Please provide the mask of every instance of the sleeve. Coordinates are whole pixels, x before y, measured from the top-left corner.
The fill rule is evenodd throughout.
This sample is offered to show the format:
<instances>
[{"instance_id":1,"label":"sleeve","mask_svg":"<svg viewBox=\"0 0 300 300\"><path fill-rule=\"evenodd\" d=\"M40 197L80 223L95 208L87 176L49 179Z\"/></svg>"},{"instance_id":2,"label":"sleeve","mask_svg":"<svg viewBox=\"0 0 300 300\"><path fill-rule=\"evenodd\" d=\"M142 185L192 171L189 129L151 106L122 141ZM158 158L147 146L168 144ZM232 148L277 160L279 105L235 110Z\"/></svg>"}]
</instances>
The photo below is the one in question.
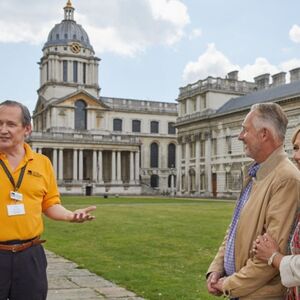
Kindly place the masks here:
<instances>
[{"instance_id":1,"label":"sleeve","mask_svg":"<svg viewBox=\"0 0 300 300\"><path fill-rule=\"evenodd\" d=\"M265 219L265 231L269 232L274 239L278 242L281 253L285 253L286 249L287 241L291 228L297 207L298 199L300 199L300 183L295 179L285 179L280 182L275 188L269 201ZM278 270L255 258L249 258L245 263L245 266L235 273L224 280L223 288L224 294L229 295L234 298L237 297L245 296L252 293L265 285L278 274Z\"/></svg>"},{"instance_id":2,"label":"sleeve","mask_svg":"<svg viewBox=\"0 0 300 300\"><path fill-rule=\"evenodd\" d=\"M287 287L291 287L298 286L300 285L300 255L290 255L288 256L284 256L281 261L280 266L280 273L282 284Z\"/></svg>"},{"instance_id":3,"label":"sleeve","mask_svg":"<svg viewBox=\"0 0 300 300\"><path fill-rule=\"evenodd\" d=\"M217 272L223 274L225 274L224 265L224 259L225 247L228 234L230 226L229 227L226 232L226 234L222 243L218 250L218 251L214 259L210 265L206 274L207 277L211 272Z\"/></svg>"},{"instance_id":4,"label":"sleeve","mask_svg":"<svg viewBox=\"0 0 300 300\"><path fill-rule=\"evenodd\" d=\"M57 184L55 177L53 168L51 163L49 159L47 157L46 160L46 166L47 184L46 191L42 204L42 210L43 212L53 205L62 203L61 202Z\"/></svg>"}]
</instances>

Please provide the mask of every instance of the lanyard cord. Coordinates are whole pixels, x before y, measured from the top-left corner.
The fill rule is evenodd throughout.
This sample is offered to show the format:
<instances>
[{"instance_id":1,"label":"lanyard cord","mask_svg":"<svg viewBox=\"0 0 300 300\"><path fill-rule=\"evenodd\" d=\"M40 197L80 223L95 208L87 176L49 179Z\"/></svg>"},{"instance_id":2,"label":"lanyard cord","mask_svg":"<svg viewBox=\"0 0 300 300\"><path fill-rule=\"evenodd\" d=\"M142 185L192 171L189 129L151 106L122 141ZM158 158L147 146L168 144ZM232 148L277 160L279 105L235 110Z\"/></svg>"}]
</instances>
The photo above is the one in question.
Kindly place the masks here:
<instances>
[{"instance_id":1,"label":"lanyard cord","mask_svg":"<svg viewBox=\"0 0 300 300\"><path fill-rule=\"evenodd\" d=\"M27 162L21 169L20 174L16 185L15 182L10 172L4 162L0 159L0 163L8 178L12 184L14 188L14 191L17 191L20 187L24 176L25 170L27 166Z\"/></svg>"}]
</instances>

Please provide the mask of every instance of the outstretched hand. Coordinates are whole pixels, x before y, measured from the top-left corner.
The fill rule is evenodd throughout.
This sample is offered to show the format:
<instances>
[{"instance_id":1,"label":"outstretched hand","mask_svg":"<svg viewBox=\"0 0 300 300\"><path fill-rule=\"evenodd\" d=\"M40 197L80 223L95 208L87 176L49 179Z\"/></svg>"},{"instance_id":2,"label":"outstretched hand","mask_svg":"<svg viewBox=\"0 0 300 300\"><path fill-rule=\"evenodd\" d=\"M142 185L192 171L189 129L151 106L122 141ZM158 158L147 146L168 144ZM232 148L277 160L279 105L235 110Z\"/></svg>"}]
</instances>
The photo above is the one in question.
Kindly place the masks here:
<instances>
[{"instance_id":1,"label":"outstretched hand","mask_svg":"<svg viewBox=\"0 0 300 300\"><path fill-rule=\"evenodd\" d=\"M96 218L92 215L91 214L90 212L94 211L96 208L96 206L91 206L82 209L78 209L74 211L73 212L73 216L70 222L81 223L85 222L86 221L90 221Z\"/></svg>"}]
</instances>

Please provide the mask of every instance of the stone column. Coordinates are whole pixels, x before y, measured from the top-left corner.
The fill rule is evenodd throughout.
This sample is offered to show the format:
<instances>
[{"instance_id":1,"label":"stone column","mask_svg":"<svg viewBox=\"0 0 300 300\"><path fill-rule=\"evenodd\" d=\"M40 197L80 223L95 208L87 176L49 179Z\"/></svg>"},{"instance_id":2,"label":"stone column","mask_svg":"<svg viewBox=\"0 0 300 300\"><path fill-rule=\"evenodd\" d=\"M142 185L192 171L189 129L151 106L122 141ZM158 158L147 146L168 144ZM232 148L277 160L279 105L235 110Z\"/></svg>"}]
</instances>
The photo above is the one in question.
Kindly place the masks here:
<instances>
[{"instance_id":1,"label":"stone column","mask_svg":"<svg viewBox=\"0 0 300 300\"><path fill-rule=\"evenodd\" d=\"M114 151L112 151L112 163L111 167L112 183L116 183L116 152Z\"/></svg>"},{"instance_id":2,"label":"stone column","mask_svg":"<svg viewBox=\"0 0 300 300\"><path fill-rule=\"evenodd\" d=\"M135 153L135 180L137 184L140 182L140 177L139 179L140 171L140 154L137 150Z\"/></svg>"},{"instance_id":3,"label":"stone column","mask_svg":"<svg viewBox=\"0 0 300 300\"><path fill-rule=\"evenodd\" d=\"M97 180L97 151L95 150L93 150L93 178L92 178L95 183Z\"/></svg>"},{"instance_id":4,"label":"stone column","mask_svg":"<svg viewBox=\"0 0 300 300\"><path fill-rule=\"evenodd\" d=\"M211 136L210 134L206 134L205 147L205 169L206 177L207 181L206 190L209 196L213 195L212 194L212 183L211 164Z\"/></svg>"},{"instance_id":5,"label":"stone column","mask_svg":"<svg viewBox=\"0 0 300 300\"><path fill-rule=\"evenodd\" d=\"M99 183L103 183L103 170L102 155L102 150L98 151L98 181Z\"/></svg>"},{"instance_id":6,"label":"stone column","mask_svg":"<svg viewBox=\"0 0 300 300\"><path fill-rule=\"evenodd\" d=\"M121 178L121 151L117 151L117 183L120 184L122 183Z\"/></svg>"},{"instance_id":7,"label":"stone column","mask_svg":"<svg viewBox=\"0 0 300 300\"><path fill-rule=\"evenodd\" d=\"M134 152L130 151L130 184L134 183L134 177L135 173L134 164Z\"/></svg>"},{"instance_id":8,"label":"stone column","mask_svg":"<svg viewBox=\"0 0 300 300\"><path fill-rule=\"evenodd\" d=\"M59 163L58 174L58 178L59 180L63 180L63 149L59 149Z\"/></svg>"},{"instance_id":9,"label":"stone column","mask_svg":"<svg viewBox=\"0 0 300 300\"><path fill-rule=\"evenodd\" d=\"M81 182L83 179L83 151L81 148L79 151L79 178L78 178Z\"/></svg>"},{"instance_id":10,"label":"stone column","mask_svg":"<svg viewBox=\"0 0 300 300\"><path fill-rule=\"evenodd\" d=\"M188 140L187 143L185 145L185 189L186 193L189 193L190 191L190 177L189 173L190 155L190 144Z\"/></svg>"},{"instance_id":11,"label":"stone column","mask_svg":"<svg viewBox=\"0 0 300 300\"><path fill-rule=\"evenodd\" d=\"M176 187L178 192L182 191L181 190L181 175L182 177L181 170L182 153L182 144L178 144L177 146L176 157L176 162L177 174L177 178Z\"/></svg>"},{"instance_id":12,"label":"stone column","mask_svg":"<svg viewBox=\"0 0 300 300\"><path fill-rule=\"evenodd\" d=\"M200 141L199 137L196 141L196 147L195 151L196 151L195 170L196 174L195 175L195 189L196 193L200 193Z\"/></svg>"},{"instance_id":13,"label":"stone column","mask_svg":"<svg viewBox=\"0 0 300 300\"><path fill-rule=\"evenodd\" d=\"M53 155L52 159L53 163L53 167L56 179L57 177L57 149L53 149L53 151L52 155Z\"/></svg>"},{"instance_id":14,"label":"stone column","mask_svg":"<svg viewBox=\"0 0 300 300\"><path fill-rule=\"evenodd\" d=\"M73 151L73 180L76 181L78 180L78 151L79 150L75 149Z\"/></svg>"}]
</instances>

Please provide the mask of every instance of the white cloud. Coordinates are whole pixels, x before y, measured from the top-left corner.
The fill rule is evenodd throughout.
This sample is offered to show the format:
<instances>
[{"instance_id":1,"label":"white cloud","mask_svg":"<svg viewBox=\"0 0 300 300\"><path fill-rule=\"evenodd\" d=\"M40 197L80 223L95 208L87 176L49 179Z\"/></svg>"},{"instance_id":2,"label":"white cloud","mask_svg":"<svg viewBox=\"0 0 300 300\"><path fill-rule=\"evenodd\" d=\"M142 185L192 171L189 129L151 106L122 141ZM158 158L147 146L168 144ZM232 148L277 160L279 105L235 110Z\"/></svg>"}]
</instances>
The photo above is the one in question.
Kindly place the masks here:
<instances>
[{"instance_id":1,"label":"white cloud","mask_svg":"<svg viewBox=\"0 0 300 300\"><path fill-rule=\"evenodd\" d=\"M290 30L289 32L289 36L292 41L296 43L300 43L300 27L296 24L294 24Z\"/></svg>"},{"instance_id":2,"label":"white cloud","mask_svg":"<svg viewBox=\"0 0 300 300\"><path fill-rule=\"evenodd\" d=\"M258 57L260 58L256 58L254 63L252 64L248 64L240 68L239 75L240 80L254 81L254 77L264 74L268 73L271 75L273 75L281 71L280 68L269 63L267 59L262 57Z\"/></svg>"},{"instance_id":3,"label":"white cloud","mask_svg":"<svg viewBox=\"0 0 300 300\"><path fill-rule=\"evenodd\" d=\"M164 45L172 45L180 40L184 34L184 28L190 21L186 5L180 0L90 0L87 3L83 1L72 1L75 8L75 19L87 32L95 51L100 53L108 51L123 55L133 56L150 46L159 44ZM46 0L42 1L30 0L23 1L15 0L2 0L0 3L0 42L9 43L16 42L24 42L37 44L46 42L47 35L55 23L59 23L63 18L63 8L64 4L59 0Z\"/></svg>"},{"instance_id":4,"label":"white cloud","mask_svg":"<svg viewBox=\"0 0 300 300\"><path fill-rule=\"evenodd\" d=\"M184 69L182 77L184 84L192 83L210 76L224 78L228 72L235 70L239 70L238 76L239 80L245 80L253 82L255 77L269 72L271 76L282 71L287 72L287 83L289 80L289 71L300 66L300 59L292 59L282 62L278 65L271 64L266 58L260 57L256 58L253 64L247 64L243 66L236 65L231 62L221 51L217 50L215 44L209 44L205 52L198 57L197 61L187 63Z\"/></svg>"},{"instance_id":5,"label":"white cloud","mask_svg":"<svg viewBox=\"0 0 300 300\"><path fill-rule=\"evenodd\" d=\"M189 39L191 40L199 37L202 36L202 30L200 28L197 28L193 29L191 33L189 35Z\"/></svg>"},{"instance_id":6,"label":"white cloud","mask_svg":"<svg viewBox=\"0 0 300 300\"><path fill-rule=\"evenodd\" d=\"M197 80L206 78L208 76L222 77L226 75L230 71L237 70L238 66L231 63L227 57L222 53L216 49L215 44L211 43L213 44L208 44L206 51L201 55L199 57L197 61L193 62L189 62L185 67L183 73L183 79L185 83L191 83L197 81Z\"/></svg>"}]
</instances>

